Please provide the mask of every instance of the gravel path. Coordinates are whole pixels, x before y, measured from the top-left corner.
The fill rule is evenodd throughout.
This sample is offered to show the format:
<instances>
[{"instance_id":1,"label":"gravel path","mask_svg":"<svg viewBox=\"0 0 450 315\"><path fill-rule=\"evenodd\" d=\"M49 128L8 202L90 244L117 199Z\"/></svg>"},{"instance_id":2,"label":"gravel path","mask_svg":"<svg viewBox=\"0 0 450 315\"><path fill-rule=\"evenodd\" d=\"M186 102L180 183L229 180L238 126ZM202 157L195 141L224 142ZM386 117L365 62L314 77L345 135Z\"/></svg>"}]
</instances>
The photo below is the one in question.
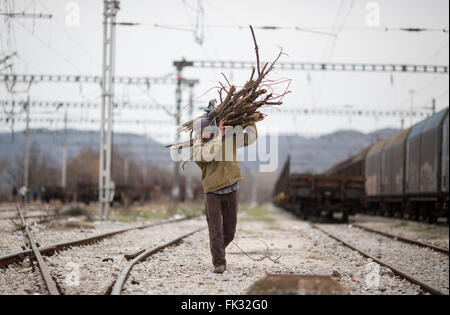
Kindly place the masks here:
<instances>
[{"instance_id":1,"label":"gravel path","mask_svg":"<svg viewBox=\"0 0 450 315\"><path fill-rule=\"evenodd\" d=\"M235 241L248 255L244 254L232 243L227 250L227 271L222 275L213 274L209 249L209 241L207 231L201 232L186 239L183 244L156 254L144 262L135 266L130 275L122 294L244 294L253 283L268 273L277 274L309 274L334 275L349 294L420 294L419 287L397 277L388 269L380 267L379 286L368 285L366 279L372 271L366 269L371 261L336 242L317 230L312 229L310 225L299 221L291 215L272 209L271 220L263 221L254 221L240 220ZM280 257L276 263L268 259L257 261L251 259L247 255L255 259L263 258L267 248L264 243L268 244L270 257L274 260Z\"/></svg>"},{"instance_id":2,"label":"gravel path","mask_svg":"<svg viewBox=\"0 0 450 315\"><path fill-rule=\"evenodd\" d=\"M419 222L409 221L398 219L379 217L373 217L361 215L358 215L352 218L352 222L374 229L412 239L449 249L449 226L440 224L430 224Z\"/></svg>"},{"instance_id":3,"label":"gravel path","mask_svg":"<svg viewBox=\"0 0 450 315\"><path fill-rule=\"evenodd\" d=\"M446 254L439 253L430 249L408 244L386 237L373 233L367 232L357 228L354 228L350 225L320 225L322 228L352 245L400 269L448 294L449 290L449 258Z\"/></svg>"},{"instance_id":4,"label":"gravel path","mask_svg":"<svg viewBox=\"0 0 450 315\"><path fill-rule=\"evenodd\" d=\"M420 294L422 290L417 286L396 276L388 269L377 265L319 231L289 214L268 205L268 215L263 217L252 217L245 213L240 216L235 241L227 249L228 270L222 275L212 274L212 268L208 232L202 231L187 238L180 245L166 249L134 267L125 285L123 294L245 294L252 283L268 274L307 274L332 275L344 288L348 294ZM201 217L193 220L153 227L143 230L132 231L104 240L99 243L62 251L51 257L46 257L50 271L66 294L105 294L126 263L124 255L155 247L193 230L206 225L205 218ZM41 282L38 270L32 272L28 259L21 264L14 265L0 271L0 294L46 294ZM53 242L59 237L65 240L79 237L80 231L74 230L75 236L64 235L58 236L56 231L41 231L42 243ZM117 229L117 224L104 223L95 227L96 235L102 229ZM448 256L446 262L446 275L440 272L440 276L446 278L448 288ZM267 250L271 259L256 260L265 257ZM325 227L327 228L344 229L340 226ZM423 267L426 269L438 267ZM238 246L246 253L241 252Z\"/></svg>"}]
</instances>

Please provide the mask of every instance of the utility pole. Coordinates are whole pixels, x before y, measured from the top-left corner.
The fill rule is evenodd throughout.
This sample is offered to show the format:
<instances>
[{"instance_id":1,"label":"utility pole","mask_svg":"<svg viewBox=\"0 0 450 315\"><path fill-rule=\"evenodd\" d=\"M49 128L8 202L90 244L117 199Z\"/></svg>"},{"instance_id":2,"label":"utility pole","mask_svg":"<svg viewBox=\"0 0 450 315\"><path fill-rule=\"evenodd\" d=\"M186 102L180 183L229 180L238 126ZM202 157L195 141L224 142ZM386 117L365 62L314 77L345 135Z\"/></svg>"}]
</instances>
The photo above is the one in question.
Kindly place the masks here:
<instances>
[{"instance_id":1,"label":"utility pole","mask_svg":"<svg viewBox=\"0 0 450 315\"><path fill-rule=\"evenodd\" d=\"M127 185L128 185L129 165L129 158L127 155L124 160L124 184Z\"/></svg>"},{"instance_id":2,"label":"utility pole","mask_svg":"<svg viewBox=\"0 0 450 315\"><path fill-rule=\"evenodd\" d=\"M412 89L408 92L410 92L410 125L414 124L413 123L414 104L414 98L415 90Z\"/></svg>"},{"instance_id":3,"label":"utility pole","mask_svg":"<svg viewBox=\"0 0 450 315\"><path fill-rule=\"evenodd\" d=\"M431 102L431 106L426 106L421 108L431 111L431 113L429 113L428 112L427 117L431 117L431 116L435 115L436 111L436 100L434 97Z\"/></svg>"},{"instance_id":4,"label":"utility pole","mask_svg":"<svg viewBox=\"0 0 450 315\"><path fill-rule=\"evenodd\" d=\"M176 126L179 126L181 123L181 107L182 95L181 84L182 80L181 73L181 69L177 68L178 72L177 73L176 99L176 103L175 122ZM180 180L180 175L179 170L180 164L177 160L174 164L174 185L172 189L172 196L177 199L181 198L180 197L180 189L181 185ZM178 143L180 140L180 134L176 133L175 139L175 143Z\"/></svg>"},{"instance_id":5,"label":"utility pole","mask_svg":"<svg viewBox=\"0 0 450 315\"><path fill-rule=\"evenodd\" d=\"M176 94L176 104L175 121L177 127L181 124L181 114L182 92L182 85L183 81L182 72L183 68L188 66L192 66L193 64L192 62L188 62L184 60L178 61L174 61L173 65L175 66L177 73L176 72L177 77ZM181 198L180 197L180 189L181 185L180 180L180 171L179 173L180 164L177 160L174 164L174 185L172 189L172 196L177 199ZM175 137L175 143L178 143L180 140L180 136L178 132Z\"/></svg>"},{"instance_id":6,"label":"utility pole","mask_svg":"<svg viewBox=\"0 0 450 315\"><path fill-rule=\"evenodd\" d=\"M192 183L192 176L191 172L188 170L186 171L185 192L185 198L188 200L192 200L193 198ZM193 108L194 98L193 93L194 83L190 82L188 85L190 90L189 105L189 111L188 113L190 121L193 117Z\"/></svg>"},{"instance_id":7,"label":"utility pole","mask_svg":"<svg viewBox=\"0 0 450 315\"><path fill-rule=\"evenodd\" d=\"M25 141L25 146L24 165L24 185L27 189L27 194L28 192L29 180L29 130L30 110L30 97L28 96L26 104L25 103L26 109L25 107L26 113L26 120Z\"/></svg>"},{"instance_id":8,"label":"utility pole","mask_svg":"<svg viewBox=\"0 0 450 315\"><path fill-rule=\"evenodd\" d=\"M67 171L67 109L65 110L64 123L63 143L63 148L62 167L62 179L61 184L62 188L66 188L67 181L66 177Z\"/></svg>"},{"instance_id":9,"label":"utility pole","mask_svg":"<svg viewBox=\"0 0 450 315\"><path fill-rule=\"evenodd\" d=\"M110 206L111 180L112 139L112 125L113 121L112 117L113 111L114 86L115 50L115 25L116 15L119 9L119 1L113 0L112 1L104 0L104 22L103 29L104 33L103 40L103 56L102 79L101 83L102 91L101 121L100 130L99 167L99 221L103 220L104 216L109 220Z\"/></svg>"}]
</instances>

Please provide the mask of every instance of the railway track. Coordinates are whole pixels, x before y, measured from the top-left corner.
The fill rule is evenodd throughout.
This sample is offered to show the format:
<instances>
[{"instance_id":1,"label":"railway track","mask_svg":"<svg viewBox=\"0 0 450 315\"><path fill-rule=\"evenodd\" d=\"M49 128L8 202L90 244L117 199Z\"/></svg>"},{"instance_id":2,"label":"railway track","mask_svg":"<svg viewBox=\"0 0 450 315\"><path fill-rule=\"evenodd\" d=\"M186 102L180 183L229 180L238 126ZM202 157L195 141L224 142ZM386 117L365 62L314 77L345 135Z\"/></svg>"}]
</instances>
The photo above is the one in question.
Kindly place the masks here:
<instances>
[{"instance_id":1,"label":"railway track","mask_svg":"<svg viewBox=\"0 0 450 315\"><path fill-rule=\"evenodd\" d=\"M406 280L419 286L425 291L433 295L448 295L448 293L444 292L441 288L437 288L436 285L430 283L426 281L421 279L415 275L396 266L388 261L380 259L381 257L371 254L367 251L356 246L336 235L317 225L312 225L313 228L318 230L347 247L357 252L363 256L372 260L378 264L391 270L395 274ZM365 231L368 233L372 233L374 232ZM448 273L446 277L448 280ZM395 237L393 239L397 239Z\"/></svg>"},{"instance_id":2,"label":"railway track","mask_svg":"<svg viewBox=\"0 0 450 315\"><path fill-rule=\"evenodd\" d=\"M167 248L173 246L179 245L184 239L194 234L206 229L206 227L200 228L185 234L164 244L155 247L144 251L142 251L128 257L130 260L122 270L116 280L111 286L107 293L111 295L121 295L123 288L132 269L136 264L143 261L162 250Z\"/></svg>"},{"instance_id":3,"label":"railway track","mask_svg":"<svg viewBox=\"0 0 450 315\"><path fill-rule=\"evenodd\" d=\"M62 214L42 214L38 215L24 215L24 218L27 219L41 219L41 220L53 218L63 217L66 215ZM9 216L7 217L0 217L0 221L6 221L13 220L17 219L17 216Z\"/></svg>"},{"instance_id":4,"label":"railway track","mask_svg":"<svg viewBox=\"0 0 450 315\"><path fill-rule=\"evenodd\" d=\"M73 206L55 206L43 205L40 207L31 206L24 207L22 204L21 209L24 219L38 219L39 223L48 221L51 219L55 219L64 218L66 215L63 210L70 210ZM13 221L18 218L16 208L13 209L6 209L0 210L0 221ZM8 213L11 212L11 214Z\"/></svg>"},{"instance_id":5,"label":"railway track","mask_svg":"<svg viewBox=\"0 0 450 315\"><path fill-rule=\"evenodd\" d=\"M42 208L44 207L46 211L53 211L62 209L65 205L61 206L51 205L46 204L40 205L33 204L31 205L26 205L21 207L22 212L26 212L43 211ZM16 213L17 211L15 206L7 206L9 207L0 208L0 213L3 213L12 212Z\"/></svg>"},{"instance_id":6,"label":"railway track","mask_svg":"<svg viewBox=\"0 0 450 315\"><path fill-rule=\"evenodd\" d=\"M353 226L366 231L384 236L403 242L415 245L422 247L429 248L436 251L449 255L449 249L437 246L412 239L392 234L382 231L367 227L364 226L359 224L352 224L352 227Z\"/></svg>"},{"instance_id":7,"label":"railway track","mask_svg":"<svg viewBox=\"0 0 450 315\"><path fill-rule=\"evenodd\" d=\"M41 275L50 295L61 295L57 287L56 283L51 276L48 267L43 258L38 248L36 241L27 224L22 212L21 207L19 203L17 203L17 210L22 226L24 232L27 237L29 242L29 246L37 262Z\"/></svg>"},{"instance_id":8,"label":"railway track","mask_svg":"<svg viewBox=\"0 0 450 315\"><path fill-rule=\"evenodd\" d=\"M38 247L39 252L43 255L53 255L57 251L59 251L73 247L87 245L97 242L110 237L130 231L144 229L160 225L165 224L173 223L192 219L200 215L195 215L193 216L188 216L183 218L167 220L135 227L121 229L81 239L64 242L57 243L44 246ZM26 249L28 250L24 250L0 256L0 268L5 267L11 264L23 261L25 258L29 257L33 258L35 255L31 249Z\"/></svg>"},{"instance_id":9,"label":"railway track","mask_svg":"<svg viewBox=\"0 0 450 315\"><path fill-rule=\"evenodd\" d=\"M188 220L198 217L201 214L182 218L169 220L128 228L118 230L81 239L42 246L39 245L34 237L27 224L23 215L23 214L19 204L17 208L18 215L21 221L24 232L28 240L29 248L21 251L8 254L0 257L0 268L8 266L15 263L23 261L27 256L31 259L36 260L43 280L46 288L50 295L58 295L64 292L50 274L49 269L42 256L51 256L56 252L75 247L97 243L101 240L117 235L136 230L141 230L161 225Z\"/></svg>"}]
</instances>

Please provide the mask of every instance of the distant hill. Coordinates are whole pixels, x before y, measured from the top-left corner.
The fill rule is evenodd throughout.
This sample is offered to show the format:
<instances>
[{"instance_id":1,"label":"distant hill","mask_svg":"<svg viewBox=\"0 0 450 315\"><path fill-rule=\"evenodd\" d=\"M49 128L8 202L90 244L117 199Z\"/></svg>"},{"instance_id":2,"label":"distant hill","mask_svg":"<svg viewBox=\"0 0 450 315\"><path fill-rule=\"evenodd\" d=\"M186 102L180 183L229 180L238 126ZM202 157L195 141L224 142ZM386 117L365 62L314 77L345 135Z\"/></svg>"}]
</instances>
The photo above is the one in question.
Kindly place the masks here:
<instances>
[{"instance_id":1,"label":"distant hill","mask_svg":"<svg viewBox=\"0 0 450 315\"><path fill-rule=\"evenodd\" d=\"M170 164L170 156L168 150L164 148L162 144L150 138L134 134L116 133L113 137L113 142L117 151L121 153L131 153L137 161L144 161L157 166L164 167ZM42 129L34 129L30 131L30 147L35 147L42 153L46 154L50 160L55 162L58 166L62 165L62 155L63 131L53 131ZM83 150L89 148L98 152L99 144L99 132L76 130L68 130L67 135L67 155L68 159L76 156ZM14 159L23 159L25 143L25 137L23 132L12 133L0 133L0 162L4 161L14 161ZM7 184L5 170L7 166L0 170L0 190L4 190Z\"/></svg>"},{"instance_id":2,"label":"distant hill","mask_svg":"<svg viewBox=\"0 0 450 315\"><path fill-rule=\"evenodd\" d=\"M367 134L351 130L338 131L318 138L311 138L281 135L278 139L278 171L280 171L288 155L292 157L291 161L293 170L297 172L321 172L333 165L347 158L368 146L380 140L395 134L399 130L385 129ZM135 160L142 161L161 167L168 167L172 164L168 150L160 143L150 138L134 134L116 133L113 140L117 152L132 154ZM7 185L5 172L7 161L23 158L25 141L24 132L14 133L0 133L0 164L3 165L3 171L0 166L0 190L6 189ZM51 160L61 166L62 154L63 132L40 129L30 131L30 145L38 148L40 152L46 153ZM68 130L67 136L68 150L68 158L76 156L84 149L90 148L98 152L99 132L75 130ZM256 162L240 162L245 172L253 172L257 170L259 163L265 164L258 159ZM267 136L267 148L271 144Z\"/></svg>"},{"instance_id":3,"label":"distant hill","mask_svg":"<svg viewBox=\"0 0 450 315\"><path fill-rule=\"evenodd\" d=\"M113 137L113 142L116 149L120 152L135 152L136 158L140 160L151 160L153 164L158 165L166 164L169 158L169 154L162 144L150 138L134 134L116 133ZM46 153L60 165L62 160L63 131L51 131L43 129L30 130L30 146L38 146L39 150ZM89 148L98 151L99 143L99 132L90 131L74 130L71 129L67 131L67 150L68 158L78 155L83 149ZM0 161L6 157L13 158L19 154L23 154L25 143L25 137L23 132L13 133L0 133Z\"/></svg>"}]
</instances>

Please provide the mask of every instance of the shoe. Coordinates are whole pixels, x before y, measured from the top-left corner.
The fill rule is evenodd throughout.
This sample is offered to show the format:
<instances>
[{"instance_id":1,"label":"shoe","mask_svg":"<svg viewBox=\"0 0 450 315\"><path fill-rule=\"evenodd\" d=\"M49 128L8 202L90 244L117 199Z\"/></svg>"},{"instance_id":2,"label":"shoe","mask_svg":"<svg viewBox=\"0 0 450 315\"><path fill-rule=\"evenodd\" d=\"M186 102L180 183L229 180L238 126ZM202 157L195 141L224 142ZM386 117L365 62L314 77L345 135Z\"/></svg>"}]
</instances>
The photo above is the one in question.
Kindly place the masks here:
<instances>
[{"instance_id":1,"label":"shoe","mask_svg":"<svg viewBox=\"0 0 450 315\"><path fill-rule=\"evenodd\" d=\"M220 266L216 266L214 269L213 273L222 274L226 271L226 266L224 265L218 265Z\"/></svg>"}]
</instances>

